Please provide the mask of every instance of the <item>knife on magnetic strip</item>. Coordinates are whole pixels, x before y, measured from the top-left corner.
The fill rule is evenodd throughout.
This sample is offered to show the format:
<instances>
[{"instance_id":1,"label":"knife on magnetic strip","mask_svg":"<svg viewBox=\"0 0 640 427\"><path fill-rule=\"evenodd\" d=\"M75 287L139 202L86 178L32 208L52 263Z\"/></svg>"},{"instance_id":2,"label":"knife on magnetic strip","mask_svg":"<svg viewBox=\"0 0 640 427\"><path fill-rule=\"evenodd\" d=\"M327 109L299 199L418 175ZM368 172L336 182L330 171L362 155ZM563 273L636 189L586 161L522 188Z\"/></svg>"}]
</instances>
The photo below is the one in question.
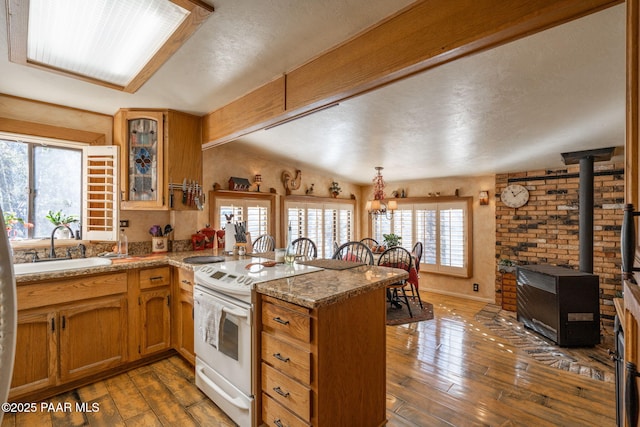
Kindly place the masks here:
<instances>
[{"instance_id":1,"label":"knife on magnetic strip","mask_svg":"<svg viewBox=\"0 0 640 427\"><path fill-rule=\"evenodd\" d=\"M183 180L182 186L182 190L183 194L182 197L182 201L183 205L186 205L187 201L187 180L185 177Z\"/></svg>"}]
</instances>

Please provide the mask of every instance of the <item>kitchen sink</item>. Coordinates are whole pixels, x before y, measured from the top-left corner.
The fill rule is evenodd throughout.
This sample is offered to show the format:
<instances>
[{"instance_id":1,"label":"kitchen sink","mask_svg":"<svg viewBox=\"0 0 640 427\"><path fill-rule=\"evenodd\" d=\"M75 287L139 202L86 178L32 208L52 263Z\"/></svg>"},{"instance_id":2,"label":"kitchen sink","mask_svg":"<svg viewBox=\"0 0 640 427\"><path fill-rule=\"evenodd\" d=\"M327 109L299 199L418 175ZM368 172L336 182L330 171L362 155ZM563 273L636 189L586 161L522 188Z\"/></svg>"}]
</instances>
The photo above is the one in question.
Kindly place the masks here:
<instances>
[{"instance_id":1,"label":"kitchen sink","mask_svg":"<svg viewBox=\"0 0 640 427\"><path fill-rule=\"evenodd\" d=\"M111 259L96 257L91 257L87 258L67 259L39 262L35 263L27 263L13 264L15 275L26 274L33 274L72 269L81 269L100 266L106 266L112 264Z\"/></svg>"}]
</instances>

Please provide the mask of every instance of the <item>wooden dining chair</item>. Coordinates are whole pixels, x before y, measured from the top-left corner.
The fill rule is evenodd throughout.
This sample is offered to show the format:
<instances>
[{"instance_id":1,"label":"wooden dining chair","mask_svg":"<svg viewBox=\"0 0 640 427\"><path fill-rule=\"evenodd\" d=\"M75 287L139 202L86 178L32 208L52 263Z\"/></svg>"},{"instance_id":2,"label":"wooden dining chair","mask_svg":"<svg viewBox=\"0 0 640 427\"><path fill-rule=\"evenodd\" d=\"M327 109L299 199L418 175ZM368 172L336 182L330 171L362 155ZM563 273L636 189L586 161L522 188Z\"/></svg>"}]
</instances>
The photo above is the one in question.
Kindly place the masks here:
<instances>
[{"instance_id":1,"label":"wooden dining chair","mask_svg":"<svg viewBox=\"0 0 640 427\"><path fill-rule=\"evenodd\" d=\"M412 253L414 260L414 264L419 280L420 264L423 252L423 243L419 241L414 244L411 254ZM417 298L422 309L423 306L419 292L419 284L416 280L416 283L409 283L411 290L411 298Z\"/></svg>"},{"instance_id":2,"label":"wooden dining chair","mask_svg":"<svg viewBox=\"0 0 640 427\"><path fill-rule=\"evenodd\" d=\"M298 255L304 256L310 259L314 259L317 258L317 247L315 243L310 239L305 237L301 237L294 240L291 244L295 250L295 254Z\"/></svg>"},{"instance_id":3,"label":"wooden dining chair","mask_svg":"<svg viewBox=\"0 0 640 427\"><path fill-rule=\"evenodd\" d=\"M420 264L423 252L423 243L419 241L414 244L414 245L412 249L412 253L415 259L415 266L419 274L420 268Z\"/></svg>"},{"instance_id":4,"label":"wooden dining chair","mask_svg":"<svg viewBox=\"0 0 640 427\"><path fill-rule=\"evenodd\" d=\"M373 250L374 247L379 245L377 241L377 240L367 237L362 239L359 241L363 243L366 245L371 249Z\"/></svg>"},{"instance_id":5,"label":"wooden dining chair","mask_svg":"<svg viewBox=\"0 0 640 427\"><path fill-rule=\"evenodd\" d=\"M269 235L264 234L256 238L256 239L253 243L253 253L263 253L267 252L274 251L275 247L275 241L273 237Z\"/></svg>"},{"instance_id":6,"label":"wooden dining chair","mask_svg":"<svg viewBox=\"0 0 640 427\"><path fill-rule=\"evenodd\" d=\"M410 273L412 266L412 254L406 249L399 246L395 246L384 251L380 256L378 260L378 266L391 267L405 270ZM387 285L387 299L392 306L400 308L402 301L407 306L410 317L412 317L412 313L405 287L409 283L405 280L400 281L389 285ZM400 292L402 293L403 301L400 298Z\"/></svg>"},{"instance_id":7,"label":"wooden dining chair","mask_svg":"<svg viewBox=\"0 0 640 427\"><path fill-rule=\"evenodd\" d=\"M371 265L374 265L374 256L368 246L363 243L355 241L351 241L343 244L337 249L331 259L336 259L359 262Z\"/></svg>"}]
</instances>

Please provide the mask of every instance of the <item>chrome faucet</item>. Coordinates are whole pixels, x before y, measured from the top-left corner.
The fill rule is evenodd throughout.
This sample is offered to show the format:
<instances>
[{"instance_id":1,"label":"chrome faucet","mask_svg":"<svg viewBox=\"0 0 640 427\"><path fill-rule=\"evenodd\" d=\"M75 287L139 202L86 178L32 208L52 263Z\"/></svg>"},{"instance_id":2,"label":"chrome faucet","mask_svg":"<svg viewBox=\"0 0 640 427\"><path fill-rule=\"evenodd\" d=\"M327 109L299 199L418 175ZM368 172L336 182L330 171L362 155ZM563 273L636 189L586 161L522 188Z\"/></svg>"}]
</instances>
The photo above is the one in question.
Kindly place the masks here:
<instances>
[{"instance_id":1,"label":"chrome faucet","mask_svg":"<svg viewBox=\"0 0 640 427\"><path fill-rule=\"evenodd\" d=\"M56 256L54 244L54 236L56 231L61 228L65 227L70 231L72 236L73 236L73 232L69 226L67 225L62 224L55 227L52 232L51 235L50 251L49 255L50 259L56 258Z\"/></svg>"}]
</instances>

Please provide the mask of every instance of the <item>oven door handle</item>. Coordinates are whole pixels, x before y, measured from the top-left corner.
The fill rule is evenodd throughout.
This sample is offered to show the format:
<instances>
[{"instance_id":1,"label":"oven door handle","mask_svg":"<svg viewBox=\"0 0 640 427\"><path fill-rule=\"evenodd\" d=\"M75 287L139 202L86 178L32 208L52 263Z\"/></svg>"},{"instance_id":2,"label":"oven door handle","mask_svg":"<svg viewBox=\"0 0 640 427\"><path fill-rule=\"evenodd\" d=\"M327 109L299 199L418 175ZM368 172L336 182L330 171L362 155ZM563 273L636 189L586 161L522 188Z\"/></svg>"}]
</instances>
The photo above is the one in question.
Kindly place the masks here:
<instances>
[{"instance_id":1,"label":"oven door handle","mask_svg":"<svg viewBox=\"0 0 640 427\"><path fill-rule=\"evenodd\" d=\"M247 311L236 311L226 307L223 307L223 312L235 316L239 318L248 318L249 314L249 312Z\"/></svg>"},{"instance_id":2,"label":"oven door handle","mask_svg":"<svg viewBox=\"0 0 640 427\"><path fill-rule=\"evenodd\" d=\"M248 411L250 409L248 405L239 398L234 398L232 397L216 384L212 380L208 378L204 371L204 368L200 368L200 378L210 387L223 398L231 404L236 407L242 410Z\"/></svg>"}]
</instances>

